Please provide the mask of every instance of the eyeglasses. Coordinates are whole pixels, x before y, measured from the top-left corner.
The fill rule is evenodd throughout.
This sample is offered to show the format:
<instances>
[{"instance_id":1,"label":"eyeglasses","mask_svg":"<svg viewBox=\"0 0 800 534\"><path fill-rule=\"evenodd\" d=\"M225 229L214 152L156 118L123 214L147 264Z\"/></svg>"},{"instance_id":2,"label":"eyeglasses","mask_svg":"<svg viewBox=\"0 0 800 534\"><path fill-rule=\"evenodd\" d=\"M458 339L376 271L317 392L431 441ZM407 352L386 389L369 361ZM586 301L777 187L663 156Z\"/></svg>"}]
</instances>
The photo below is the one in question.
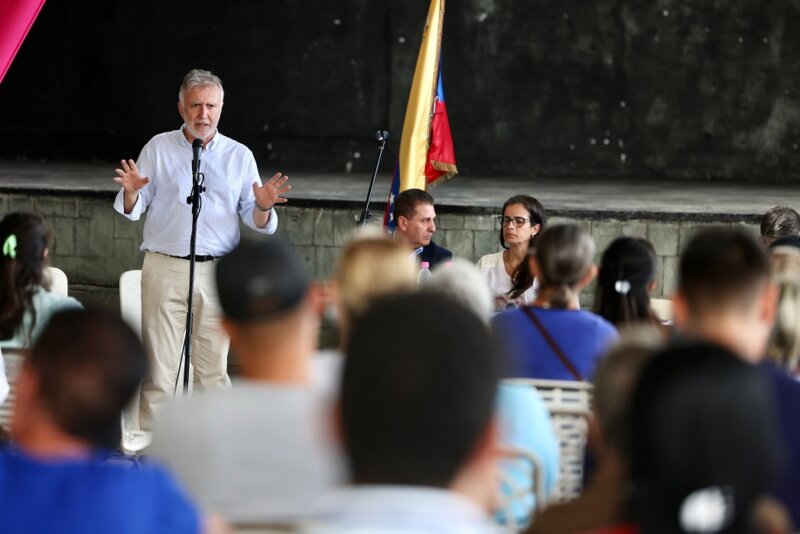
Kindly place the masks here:
<instances>
[{"instance_id":1,"label":"eyeglasses","mask_svg":"<svg viewBox=\"0 0 800 534\"><path fill-rule=\"evenodd\" d=\"M508 226L513 223L515 227L522 227L525 223L530 221L530 219L521 217L498 216L497 218L499 222L500 222L502 226Z\"/></svg>"}]
</instances>

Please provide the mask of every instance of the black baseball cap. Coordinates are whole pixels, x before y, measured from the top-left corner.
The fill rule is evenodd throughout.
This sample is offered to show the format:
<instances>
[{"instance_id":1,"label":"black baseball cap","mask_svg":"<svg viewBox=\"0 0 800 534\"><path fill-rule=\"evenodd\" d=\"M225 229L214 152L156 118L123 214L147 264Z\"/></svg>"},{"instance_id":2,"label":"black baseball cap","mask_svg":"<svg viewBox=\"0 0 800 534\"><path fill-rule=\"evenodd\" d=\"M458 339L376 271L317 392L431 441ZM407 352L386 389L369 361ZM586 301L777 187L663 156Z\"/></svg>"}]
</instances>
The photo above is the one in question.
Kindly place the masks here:
<instances>
[{"instance_id":1,"label":"black baseball cap","mask_svg":"<svg viewBox=\"0 0 800 534\"><path fill-rule=\"evenodd\" d=\"M274 236L245 237L231 252L218 261L216 268L216 280L220 303L225 317L235 322L247 322L262 319L276 318L297 308L306 294L309 286L309 280L302 261L291 245L282 239Z\"/></svg>"}]
</instances>

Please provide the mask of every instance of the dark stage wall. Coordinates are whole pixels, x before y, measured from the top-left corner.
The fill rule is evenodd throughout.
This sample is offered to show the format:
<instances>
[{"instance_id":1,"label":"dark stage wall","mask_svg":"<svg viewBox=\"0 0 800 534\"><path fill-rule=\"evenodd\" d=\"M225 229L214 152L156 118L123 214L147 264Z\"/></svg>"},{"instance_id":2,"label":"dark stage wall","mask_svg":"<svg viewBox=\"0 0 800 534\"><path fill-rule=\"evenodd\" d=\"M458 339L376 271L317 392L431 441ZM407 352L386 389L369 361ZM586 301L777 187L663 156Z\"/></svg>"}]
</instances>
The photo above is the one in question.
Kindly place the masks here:
<instances>
[{"instance_id":1,"label":"dark stage wall","mask_svg":"<svg viewBox=\"0 0 800 534\"><path fill-rule=\"evenodd\" d=\"M737 179L800 183L795 170L800 165L800 4L797 0L449 0L443 46L444 83L461 173L476 175L616 176ZM0 88L0 157L81 161L134 157L150 135L180 125L175 105L181 76L192 67L210 68L222 77L227 94L220 130L252 147L263 171L368 172L376 154L371 135L386 126L394 135L384 170L393 164L428 0L348 0L176 1L52 0L47 3Z\"/></svg>"}]
</instances>

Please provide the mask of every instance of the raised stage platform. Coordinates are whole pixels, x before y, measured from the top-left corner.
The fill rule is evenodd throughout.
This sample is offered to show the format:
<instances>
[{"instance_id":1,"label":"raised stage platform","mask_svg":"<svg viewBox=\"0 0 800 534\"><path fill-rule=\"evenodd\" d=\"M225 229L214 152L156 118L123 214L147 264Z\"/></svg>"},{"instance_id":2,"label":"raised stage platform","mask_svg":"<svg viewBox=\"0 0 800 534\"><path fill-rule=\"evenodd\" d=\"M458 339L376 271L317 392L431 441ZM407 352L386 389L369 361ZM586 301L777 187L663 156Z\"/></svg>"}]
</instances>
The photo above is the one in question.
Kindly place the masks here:
<instances>
[{"instance_id":1,"label":"raised stage platform","mask_svg":"<svg viewBox=\"0 0 800 534\"><path fill-rule=\"evenodd\" d=\"M546 208L550 221L574 221L590 230L600 252L613 238L623 234L644 236L654 243L658 256L659 282L655 296L669 295L673 291L678 252L692 231L703 224L744 224L756 231L761 215L773 205L788 205L800 210L800 189L796 186L715 183L660 180L635 180L553 178L474 177L460 175L432 190L437 203L438 223L436 241L471 261L499 249L496 215L505 199L516 193L534 194ZM65 270L70 280L71 292L84 301L116 306L117 282L122 271L140 268L142 255L139 251L142 222L131 223L115 213L110 205L118 187L112 180L114 164L64 164L0 161L0 214L13 210L36 210L45 216L54 230L54 244L51 255L52 264ZM292 187L288 203L279 209L280 230L300 251L310 272L319 279L329 277L339 251L354 229L354 219L362 210L369 179L368 175L291 173L289 169L279 169L290 174ZM375 224L381 217L391 178L380 176L374 190L372 209ZM269 176L271 170L262 167L263 176Z\"/></svg>"}]
</instances>

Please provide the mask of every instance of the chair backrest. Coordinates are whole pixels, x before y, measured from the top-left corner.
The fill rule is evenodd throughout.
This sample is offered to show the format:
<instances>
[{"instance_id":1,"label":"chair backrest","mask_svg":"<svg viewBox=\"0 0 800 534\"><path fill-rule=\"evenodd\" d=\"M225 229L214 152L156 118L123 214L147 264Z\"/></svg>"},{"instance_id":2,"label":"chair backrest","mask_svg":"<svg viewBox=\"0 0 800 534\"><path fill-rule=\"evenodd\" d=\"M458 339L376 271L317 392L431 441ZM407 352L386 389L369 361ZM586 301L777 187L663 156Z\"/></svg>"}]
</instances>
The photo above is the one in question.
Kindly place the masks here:
<instances>
[{"instance_id":1,"label":"chair backrest","mask_svg":"<svg viewBox=\"0 0 800 534\"><path fill-rule=\"evenodd\" d=\"M119 286L119 294L121 314L122 318L141 336L142 327L141 310L141 270L133 270L124 272L120 277Z\"/></svg>"},{"instance_id":2,"label":"chair backrest","mask_svg":"<svg viewBox=\"0 0 800 534\"><path fill-rule=\"evenodd\" d=\"M68 279L64 271L55 267L50 266L46 268L46 275L50 281L50 292L60 296L67 297L68 295Z\"/></svg>"},{"instance_id":3,"label":"chair backrest","mask_svg":"<svg viewBox=\"0 0 800 534\"><path fill-rule=\"evenodd\" d=\"M650 304L651 308L658 318L664 321L672 321L674 317L673 312L673 301L670 299L664 299L650 298Z\"/></svg>"},{"instance_id":4,"label":"chair backrest","mask_svg":"<svg viewBox=\"0 0 800 534\"><path fill-rule=\"evenodd\" d=\"M530 379L515 378L506 380L507 382L527 385L535 388L549 410L555 433L559 441L560 463L559 476L555 486L551 492L548 502L567 500L578 496L582 490L584 456L588 427L586 417L590 411L592 385L586 382Z\"/></svg>"},{"instance_id":5,"label":"chair backrest","mask_svg":"<svg viewBox=\"0 0 800 534\"><path fill-rule=\"evenodd\" d=\"M0 407L0 425L9 431L15 403L17 386L16 386L26 351L22 350L4 349L2 355L5 366L5 372L9 387L9 393L5 401Z\"/></svg>"}]
</instances>

